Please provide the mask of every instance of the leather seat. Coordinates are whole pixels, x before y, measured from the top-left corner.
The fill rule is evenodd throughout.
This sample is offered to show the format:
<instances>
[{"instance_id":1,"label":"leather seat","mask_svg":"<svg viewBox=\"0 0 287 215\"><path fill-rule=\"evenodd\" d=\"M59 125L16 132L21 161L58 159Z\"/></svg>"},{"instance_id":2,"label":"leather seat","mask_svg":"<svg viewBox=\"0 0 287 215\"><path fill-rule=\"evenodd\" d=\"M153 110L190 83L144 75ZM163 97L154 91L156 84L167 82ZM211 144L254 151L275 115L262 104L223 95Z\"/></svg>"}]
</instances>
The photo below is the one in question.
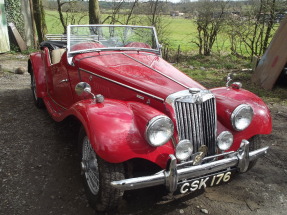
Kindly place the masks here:
<instances>
[{"instance_id":1,"label":"leather seat","mask_svg":"<svg viewBox=\"0 0 287 215\"><path fill-rule=\"evenodd\" d=\"M51 64L56 64L60 62L62 56L66 50L67 49L54 49L56 50L52 50L51 53Z\"/></svg>"}]
</instances>

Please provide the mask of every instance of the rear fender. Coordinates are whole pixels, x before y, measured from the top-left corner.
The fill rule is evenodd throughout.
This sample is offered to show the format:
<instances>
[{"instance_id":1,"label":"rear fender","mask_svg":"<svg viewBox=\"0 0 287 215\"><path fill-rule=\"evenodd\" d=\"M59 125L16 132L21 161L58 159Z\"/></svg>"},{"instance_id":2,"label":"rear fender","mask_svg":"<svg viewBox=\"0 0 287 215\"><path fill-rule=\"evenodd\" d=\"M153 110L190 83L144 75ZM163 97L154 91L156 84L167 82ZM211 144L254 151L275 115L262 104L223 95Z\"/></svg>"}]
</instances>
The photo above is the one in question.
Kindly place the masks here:
<instances>
[{"instance_id":1,"label":"rear fender","mask_svg":"<svg viewBox=\"0 0 287 215\"><path fill-rule=\"evenodd\" d=\"M46 87L45 68L44 61L42 58L42 53L40 52L36 52L38 53L33 53L30 55L30 59L28 62L28 71L31 75L32 71L33 71L37 87L36 89L37 91L37 95L39 98L43 98L46 94L47 90Z\"/></svg>"},{"instance_id":2,"label":"rear fender","mask_svg":"<svg viewBox=\"0 0 287 215\"><path fill-rule=\"evenodd\" d=\"M229 130L234 136L234 144L230 150L237 150L239 147L242 139L248 139L256 135L261 134L270 134L272 130L272 121L270 111L266 104L256 95L246 90L242 89L235 89L223 87L221 88L216 88L211 90L216 98L217 107L218 127L218 134L224 130ZM242 131L237 131L233 129L231 121L231 115L235 108L241 104L246 104L250 105L253 109L254 113L253 119L249 127Z\"/></svg>"},{"instance_id":3,"label":"rear fender","mask_svg":"<svg viewBox=\"0 0 287 215\"><path fill-rule=\"evenodd\" d=\"M145 128L149 120L155 116L163 114L147 105L135 102L123 102L114 100L106 99L104 103L94 103L93 100L83 100L72 106L70 110L72 115L75 115L81 122L84 127L89 138L92 146L97 154L103 159L112 163L118 163L126 161L133 158L142 158L152 162L163 168L165 167L168 159L168 155L175 153L171 141L160 147L150 146L144 138L144 134Z\"/></svg>"}]
</instances>

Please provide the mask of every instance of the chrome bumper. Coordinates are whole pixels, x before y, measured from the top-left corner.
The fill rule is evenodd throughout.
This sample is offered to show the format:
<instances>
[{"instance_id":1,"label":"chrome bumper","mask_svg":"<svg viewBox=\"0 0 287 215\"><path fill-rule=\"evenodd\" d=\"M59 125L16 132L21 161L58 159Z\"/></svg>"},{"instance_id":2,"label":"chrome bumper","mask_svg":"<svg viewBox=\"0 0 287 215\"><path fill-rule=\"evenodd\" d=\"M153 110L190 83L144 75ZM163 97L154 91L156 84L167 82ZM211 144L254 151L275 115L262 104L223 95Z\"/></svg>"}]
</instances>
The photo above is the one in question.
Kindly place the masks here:
<instances>
[{"instance_id":1,"label":"chrome bumper","mask_svg":"<svg viewBox=\"0 0 287 215\"><path fill-rule=\"evenodd\" d=\"M111 182L111 185L116 188L124 190L130 190L143 188L155 186L160 185L165 185L170 192L176 191L178 185L178 181L186 179L191 179L195 178L227 169L233 167L238 168L240 172L246 172L249 166L249 162L257 159L263 155L266 154L269 147L265 147L254 151L249 152L249 142L246 140L242 140L241 145L238 151L231 153L226 154L223 159L217 160L212 162L206 163L199 165L180 168L181 166L185 166L185 163L177 164L177 160L174 155L170 155L171 161L169 166L167 170L162 171L154 175L127 179L118 181Z\"/></svg>"}]
</instances>

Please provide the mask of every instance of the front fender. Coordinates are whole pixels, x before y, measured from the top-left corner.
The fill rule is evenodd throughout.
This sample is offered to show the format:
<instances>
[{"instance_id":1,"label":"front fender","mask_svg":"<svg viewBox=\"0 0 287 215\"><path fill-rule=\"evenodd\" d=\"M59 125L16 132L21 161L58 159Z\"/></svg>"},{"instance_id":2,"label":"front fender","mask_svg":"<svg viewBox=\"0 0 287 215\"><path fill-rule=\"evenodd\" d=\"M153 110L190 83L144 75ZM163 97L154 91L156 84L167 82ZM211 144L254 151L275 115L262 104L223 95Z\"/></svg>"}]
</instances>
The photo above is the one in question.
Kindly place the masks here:
<instances>
[{"instance_id":1,"label":"front fender","mask_svg":"<svg viewBox=\"0 0 287 215\"><path fill-rule=\"evenodd\" d=\"M37 95L39 98L43 98L46 94L47 90L46 89L45 67L44 63L42 59L42 55L41 52L35 52L37 53L33 53L30 55L30 59L28 62L28 71L32 76L31 72L33 71L37 87L36 89L37 91Z\"/></svg>"},{"instance_id":2,"label":"front fender","mask_svg":"<svg viewBox=\"0 0 287 215\"><path fill-rule=\"evenodd\" d=\"M229 130L234 136L234 144L230 150L237 150L239 147L242 139L248 139L255 135L262 134L267 134L271 133L272 129L272 121L270 111L266 104L256 95L246 90L242 89L235 89L223 87L221 88L216 88L211 90L215 96L217 105L218 128L218 132L225 130ZM254 112L253 119L249 127L242 131L237 131L233 129L231 121L231 115L235 108L241 104L249 104L253 108Z\"/></svg>"},{"instance_id":3,"label":"front fender","mask_svg":"<svg viewBox=\"0 0 287 215\"><path fill-rule=\"evenodd\" d=\"M76 116L82 123L85 128L86 132L95 151L102 159L112 163L118 163L126 161L133 158L142 158L152 162L163 168L166 166L166 163L169 158L168 155L175 153L171 141L160 147L153 147L148 144L144 137L144 130L148 121L155 116L163 114L147 105L135 102L123 102L114 100L106 99L104 103L94 103L93 100L82 100L71 107L70 114Z\"/></svg>"}]
</instances>

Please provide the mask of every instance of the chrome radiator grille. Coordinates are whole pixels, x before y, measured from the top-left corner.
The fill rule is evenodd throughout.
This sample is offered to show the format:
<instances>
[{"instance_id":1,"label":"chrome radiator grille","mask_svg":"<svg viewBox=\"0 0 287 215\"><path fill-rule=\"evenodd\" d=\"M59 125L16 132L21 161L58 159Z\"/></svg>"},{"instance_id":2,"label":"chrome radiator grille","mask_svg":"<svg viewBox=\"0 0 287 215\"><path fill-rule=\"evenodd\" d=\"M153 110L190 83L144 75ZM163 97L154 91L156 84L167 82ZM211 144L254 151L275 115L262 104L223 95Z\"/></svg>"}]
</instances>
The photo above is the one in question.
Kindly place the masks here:
<instances>
[{"instance_id":1,"label":"chrome radiator grille","mask_svg":"<svg viewBox=\"0 0 287 215\"><path fill-rule=\"evenodd\" d=\"M187 139L192 141L194 149L194 152L198 152L199 147L202 145L206 145L208 148L208 155L212 155L215 154L215 147L216 135L215 137L216 129L216 117L215 98L211 98L201 103L193 103L185 101L177 100L174 101L174 105L175 109L177 124L178 133L180 140Z\"/></svg>"}]
</instances>

